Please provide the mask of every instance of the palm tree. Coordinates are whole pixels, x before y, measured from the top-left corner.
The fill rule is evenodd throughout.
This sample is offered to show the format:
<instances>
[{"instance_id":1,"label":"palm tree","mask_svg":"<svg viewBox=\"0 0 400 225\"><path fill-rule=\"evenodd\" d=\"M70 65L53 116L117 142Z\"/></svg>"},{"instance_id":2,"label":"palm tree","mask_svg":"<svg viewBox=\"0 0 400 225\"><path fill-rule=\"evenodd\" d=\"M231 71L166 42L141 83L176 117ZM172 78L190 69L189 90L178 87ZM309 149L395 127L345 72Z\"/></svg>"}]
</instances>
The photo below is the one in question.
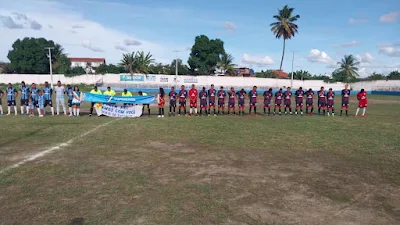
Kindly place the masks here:
<instances>
[{"instance_id":1,"label":"palm tree","mask_svg":"<svg viewBox=\"0 0 400 225\"><path fill-rule=\"evenodd\" d=\"M134 52L131 53L123 54L123 57L119 64L119 65L124 67L126 71L133 75L134 72L133 67L136 61L136 56Z\"/></svg>"},{"instance_id":2,"label":"palm tree","mask_svg":"<svg viewBox=\"0 0 400 225\"><path fill-rule=\"evenodd\" d=\"M357 78L359 76L357 72L358 71L358 67L357 66L361 63L357 61L357 59L352 55L345 55L341 62L338 62L339 68L335 70L336 73L340 73L343 74L344 78L344 82L346 82L350 80L351 79Z\"/></svg>"},{"instance_id":3,"label":"palm tree","mask_svg":"<svg viewBox=\"0 0 400 225\"><path fill-rule=\"evenodd\" d=\"M274 34L276 38L281 39L279 38L283 37L283 51L280 66L280 70L282 70L282 65L284 57L285 49L285 43L287 39L290 39L295 36L295 33L298 33L298 26L293 22L298 21L296 20L300 18L300 15L291 16L294 10L294 8L290 8L286 4L280 11L278 8L278 15L275 15L272 17L278 21L270 24L271 28L271 30Z\"/></svg>"},{"instance_id":4,"label":"palm tree","mask_svg":"<svg viewBox=\"0 0 400 225\"><path fill-rule=\"evenodd\" d=\"M233 64L233 60L234 60L233 56L230 54L224 53L220 55L219 60L217 64L217 67L222 71L220 72L225 73L227 71L233 71L233 67L237 64Z\"/></svg>"},{"instance_id":5,"label":"palm tree","mask_svg":"<svg viewBox=\"0 0 400 225\"><path fill-rule=\"evenodd\" d=\"M136 72L141 73L148 74L150 66L154 61L149 51L145 56L145 53L142 51L136 53L135 57L134 70L135 68Z\"/></svg>"}]
</instances>

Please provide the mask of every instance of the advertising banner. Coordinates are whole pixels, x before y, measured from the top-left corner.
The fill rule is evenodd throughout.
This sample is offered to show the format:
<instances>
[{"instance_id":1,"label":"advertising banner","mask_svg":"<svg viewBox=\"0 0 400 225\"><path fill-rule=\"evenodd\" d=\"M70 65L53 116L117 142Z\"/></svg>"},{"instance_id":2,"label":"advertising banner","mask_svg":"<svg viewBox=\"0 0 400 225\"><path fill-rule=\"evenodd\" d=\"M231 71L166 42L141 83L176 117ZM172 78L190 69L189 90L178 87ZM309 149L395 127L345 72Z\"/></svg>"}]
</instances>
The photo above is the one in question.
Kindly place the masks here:
<instances>
[{"instance_id":1,"label":"advertising banner","mask_svg":"<svg viewBox=\"0 0 400 225\"><path fill-rule=\"evenodd\" d=\"M120 81L124 81L127 82L125 81L139 82L143 82L145 80L145 76L143 75L133 75L127 74L129 75L120 75Z\"/></svg>"},{"instance_id":2,"label":"advertising banner","mask_svg":"<svg viewBox=\"0 0 400 225\"><path fill-rule=\"evenodd\" d=\"M131 106L122 106L110 105L99 103L98 102L95 106L96 112L98 116L102 115L110 117L130 117L128 118L140 117L142 113L142 107L141 105Z\"/></svg>"},{"instance_id":3,"label":"advertising banner","mask_svg":"<svg viewBox=\"0 0 400 225\"><path fill-rule=\"evenodd\" d=\"M87 102L104 103L114 103L141 104L151 104L155 103L155 97L153 96L133 96L129 97L117 96L110 96L98 94L84 93L83 97L83 101Z\"/></svg>"}]
</instances>

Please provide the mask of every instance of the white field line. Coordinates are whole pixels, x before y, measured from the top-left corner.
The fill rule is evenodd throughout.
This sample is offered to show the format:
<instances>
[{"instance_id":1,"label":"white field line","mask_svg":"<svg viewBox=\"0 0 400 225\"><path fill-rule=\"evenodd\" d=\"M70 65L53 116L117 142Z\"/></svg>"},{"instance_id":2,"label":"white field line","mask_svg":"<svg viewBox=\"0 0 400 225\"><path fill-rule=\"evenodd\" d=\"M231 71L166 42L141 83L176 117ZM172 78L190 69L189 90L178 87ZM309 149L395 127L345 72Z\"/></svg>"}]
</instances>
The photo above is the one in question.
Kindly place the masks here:
<instances>
[{"instance_id":1,"label":"white field line","mask_svg":"<svg viewBox=\"0 0 400 225\"><path fill-rule=\"evenodd\" d=\"M18 167L24 164L35 160L43 157L48 154L61 149L68 146L73 142L78 139L82 138L97 130L110 124L123 118L119 118L119 119L112 120L103 124L100 125L84 133L56 146L50 148L32 155L28 157L17 163L5 168L5 169L0 170L0 174L2 174L7 171Z\"/></svg>"}]
</instances>

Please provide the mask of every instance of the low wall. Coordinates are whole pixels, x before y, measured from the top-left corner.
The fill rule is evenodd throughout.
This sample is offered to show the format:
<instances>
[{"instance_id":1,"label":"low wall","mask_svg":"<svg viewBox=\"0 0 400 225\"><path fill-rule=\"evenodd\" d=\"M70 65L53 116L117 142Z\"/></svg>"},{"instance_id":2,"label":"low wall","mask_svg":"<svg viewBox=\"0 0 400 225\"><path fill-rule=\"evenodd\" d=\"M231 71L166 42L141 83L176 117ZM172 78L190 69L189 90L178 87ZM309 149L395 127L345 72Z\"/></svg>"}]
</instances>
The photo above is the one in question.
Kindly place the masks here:
<instances>
[{"instance_id":1,"label":"low wall","mask_svg":"<svg viewBox=\"0 0 400 225\"><path fill-rule=\"evenodd\" d=\"M264 78L207 76L182 76L166 75L120 74L90 75L83 75L72 77L68 77L57 74L52 76L54 85L59 80L65 84L96 84L102 87L111 86L117 88L141 88L156 89L159 87L169 88L172 86L178 87L183 84L188 87L194 83L199 89L204 86L208 87L213 83L217 90L221 85L225 88L234 87L237 89L250 89L255 85L262 90L270 88L277 89L283 87L291 86L291 80L284 79ZM374 90L385 91L400 91L400 80L392 80L386 81L381 81L359 82L351 84L352 90L359 90L363 88L368 91ZM0 74L0 83L19 83L24 80L27 84L34 83L43 83L46 81L51 82L51 76L48 74L44 75L30 74ZM343 90L345 84L340 82L334 83L326 83L321 80L308 80L304 81L298 80L293 80L293 89L297 89L300 87L307 89L319 90L322 85L327 89L331 88L335 91Z\"/></svg>"}]
</instances>

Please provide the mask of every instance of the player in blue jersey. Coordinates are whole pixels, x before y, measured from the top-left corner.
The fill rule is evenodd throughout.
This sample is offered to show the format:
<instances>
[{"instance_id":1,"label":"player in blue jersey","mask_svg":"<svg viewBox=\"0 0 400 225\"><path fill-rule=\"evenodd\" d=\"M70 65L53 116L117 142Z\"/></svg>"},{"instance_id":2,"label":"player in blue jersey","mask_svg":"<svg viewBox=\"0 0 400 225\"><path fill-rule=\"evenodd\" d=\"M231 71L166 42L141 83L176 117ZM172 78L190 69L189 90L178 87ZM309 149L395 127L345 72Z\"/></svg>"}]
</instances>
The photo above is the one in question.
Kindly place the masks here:
<instances>
[{"instance_id":1,"label":"player in blue jersey","mask_svg":"<svg viewBox=\"0 0 400 225\"><path fill-rule=\"evenodd\" d=\"M28 109L29 101L29 87L27 86L26 85L24 81L23 82L22 80L20 89L21 97L20 101L21 99L20 105L21 115L23 115L25 110L24 111L24 106L26 109L26 113L29 114L29 107Z\"/></svg>"},{"instance_id":2,"label":"player in blue jersey","mask_svg":"<svg viewBox=\"0 0 400 225\"><path fill-rule=\"evenodd\" d=\"M0 115L3 115L2 100L1 100L4 94L4 93L1 89L0 91Z\"/></svg>"},{"instance_id":3,"label":"player in blue jersey","mask_svg":"<svg viewBox=\"0 0 400 225\"><path fill-rule=\"evenodd\" d=\"M31 84L30 93L30 98L32 99L33 103L33 104L37 109L39 115L40 115L40 111L38 103L39 94L38 96L39 89L37 88L35 83L33 83Z\"/></svg>"},{"instance_id":4,"label":"player in blue jersey","mask_svg":"<svg viewBox=\"0 0 400 225\"><path fill-rule=\"evenodd\" d=\"M29 117L33 117L34 115L34 108L35 108L32 98L29 98L28 102L29 112Z\"/></svg>"},{"instance_id":5,"label":"player in blue jersey","mask_svg":"<svg viewBox=\"0 0 400 225\"><path fill-rule=\"evenodd\" d=\"M54 115L54 109L52 103L52 99L53 89L50 87L48 82L46 80L45 85L45 87L43 89L43 93L45 100L44 108L45 106L46 108L48 104L51 108L51 112L53 117Z\"/></svg>"},{"instance_id":6,"label":"player in blue jersey","mask_svg":"<svg viewBox=\"0 0 400 225\"><path fill-rule=\"evenodd\" d=\"M46 101L42 90L39 90L38 95L38 101L39 113L39 117L43 117L44 115L44 111L45 103Z\"/></svg>"},{"instance_id":7,"label":"player in blue jersey","mask_svg":"<svg viewBox=\"0 0 400 225\"><path fill-rule=\"evenodd\" d=\"M73 115L72 105L73 95L73 88L69 83L67 86L66 93L68 97L68 102L69 112L69 116L72 117Z\"/></svg>"},{"instance_id":8,"label":"player in blue jersey","mask_svg":"<svg viewBox=\"0 0 400 225\"><path fill-rule=\"evenodd\" d=\"M8 88L7 86L6 91L8 106L8 111L7 115L10 115L11 111L11 106L13 106L15 115L17 115L17 110L16 101L15 101L18 94L17 90L14 88L13 88L11 83L8 83Z\"/></svg>"}]
</instances>

